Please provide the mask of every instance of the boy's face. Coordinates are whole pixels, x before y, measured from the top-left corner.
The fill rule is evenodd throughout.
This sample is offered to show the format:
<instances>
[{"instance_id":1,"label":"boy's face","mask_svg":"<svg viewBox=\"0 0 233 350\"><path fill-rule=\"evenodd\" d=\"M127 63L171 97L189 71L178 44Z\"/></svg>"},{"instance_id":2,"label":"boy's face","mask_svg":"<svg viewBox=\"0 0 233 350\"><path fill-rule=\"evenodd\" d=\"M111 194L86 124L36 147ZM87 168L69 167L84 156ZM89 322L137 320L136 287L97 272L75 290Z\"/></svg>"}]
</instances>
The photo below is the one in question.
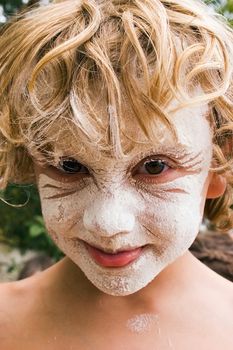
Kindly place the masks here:
<instances>
[{"instance_id":1,"label":"boy's face","mask_svg":"<svg viewBox=\"0 0 233 350\"><path fill-rule=\"evenodd\" d=\"M178 141L161 124L156 130L159 140L153 145L149 143L132 144L132 151L128 160L119 160L101 155L95 146L86 144L75 160L69 151L57 150L61 156L58 160L57 167L48 166L47 168L36 166L36 170L43 214L48 231L58 246L84 273L89 280L99 289L108 294L121 296L131 294L143 288L159 274L167 265L186 252L196 237L202 218L204 205L209 182L209 172L212 156L212 135L209 124L204 116L208 108L194 107L177 112L173 119L173 124L177 131ZM139 140L143 139L142 133L129 110L127 130L127 135L133 135ZM78 141L71 137L66 143L72 146L72 154L80 148L74 144ZM104 114L104 109L100 107L100 113Z\"/></svg>"}]
</instances>

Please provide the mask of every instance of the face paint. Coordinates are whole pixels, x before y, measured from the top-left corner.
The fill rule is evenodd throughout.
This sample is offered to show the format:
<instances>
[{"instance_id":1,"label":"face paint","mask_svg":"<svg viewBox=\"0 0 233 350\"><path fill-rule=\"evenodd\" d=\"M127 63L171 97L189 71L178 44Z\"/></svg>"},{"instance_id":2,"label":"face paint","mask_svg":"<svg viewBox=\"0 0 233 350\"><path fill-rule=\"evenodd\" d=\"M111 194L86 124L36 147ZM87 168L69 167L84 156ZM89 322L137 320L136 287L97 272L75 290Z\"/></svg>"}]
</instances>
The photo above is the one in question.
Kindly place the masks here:
<instances>
[{"instance_id":1,"label":"face paint","mask_svg":"<svg viewBox=\"0 0 233 350\"><path fill-rule=\"evenodd\" d=\"M79 266L89 280L100 290L111 295L121 296L131 294L143 288L157 276L166 266L185 253L196 237L202 218L204 201L207 188L208 173L212 157L212 136L209 124L203 115L207 112L201 107L183 110L175 115L172 120L177 132L178 142L161 127L158 131L162 136L158 145L145 144L135 146L129 159L121 161L113 158L101 157L88 145L85 154L80 155L79 162L90 169L91 174L65 174L56 169L46 169L38 168L38 186L40 194L43 214L48 231L58 246L73 262ZM131 250L131 261L125 264L111 267L107 266L110 260L103 254L95 257L96 247L105 252L112 253ZM160 159L167 164L164 171L157 175L148 175L145 169L145 159L150 160ZM120 253L119 261L127 261L128 253ZM137 134L141 133L133 121L130 128Z\"/></svg>"},{"instance_id":2,"label":"face paint","mask_svg":"<svg viewBox=\"0 0 233 350\"><path fill-rule=\"evenodd\" d=\"M159 324L158 326L159 320L159 319L158 315L149 313L147 314L140 314L135 316L127 321L127 327L132 333L143 334L150 331L153 327L154 325L159 331Z\"/></svg>"}]
</instances>

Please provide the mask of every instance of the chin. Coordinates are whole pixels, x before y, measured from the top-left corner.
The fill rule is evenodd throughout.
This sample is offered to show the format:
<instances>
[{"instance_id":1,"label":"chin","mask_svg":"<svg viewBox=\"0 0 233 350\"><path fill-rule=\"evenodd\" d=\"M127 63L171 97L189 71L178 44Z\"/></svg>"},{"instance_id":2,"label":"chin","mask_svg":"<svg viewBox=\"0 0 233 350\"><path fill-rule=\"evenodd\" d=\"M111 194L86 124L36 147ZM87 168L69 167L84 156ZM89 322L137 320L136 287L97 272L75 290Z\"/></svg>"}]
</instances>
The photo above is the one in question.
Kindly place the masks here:
<instances>
[{"instance_id":1,"label":"chin","mask_svg":"<svg viewBox=\"0 0 233 350\"><path fill-rule=\"evenodd\" d=\"M116 268L107 268L99 265L87 254L85 249L81 245L75 255L74 257L69 253L69 258L81 269L89 281L99 290L106 294L114 296L126 296L137 292L148 285L168 264L157 257L156 257L152 250L148 250L136 260L124 267Z\"/></svg>"}]
</instances>

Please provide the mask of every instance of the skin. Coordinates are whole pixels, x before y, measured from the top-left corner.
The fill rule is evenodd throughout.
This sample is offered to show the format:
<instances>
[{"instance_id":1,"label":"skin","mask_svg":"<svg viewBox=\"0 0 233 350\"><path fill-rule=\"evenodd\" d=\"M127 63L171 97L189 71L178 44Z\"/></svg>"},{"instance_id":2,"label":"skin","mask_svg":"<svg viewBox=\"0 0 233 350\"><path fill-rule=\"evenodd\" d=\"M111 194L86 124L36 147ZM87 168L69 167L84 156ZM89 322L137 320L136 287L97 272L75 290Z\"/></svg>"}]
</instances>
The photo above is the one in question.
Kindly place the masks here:
<instances>
[{"instance_id":1,"label":"skin","mask_svg":"<svg viewBox=\"0 0 233 350\"><path fill-rule=\"evenodd\" d=\"M85 153L79 154L77 160L86 167L77 173L71 174L58 169L61 163L51 167L41 167L36 165L37 180L41 199L43 215L48 231L62 251L83 271L86 276L97 288L106 293L121 296L131 294L143 288L156 277L161 270L187 250L195 238L202 219L203 205L209 181L208 171L211 163L212 155L212 136L208 121L202 116L208 111L200 108L184 110L173 117L173 124L177 130L177 140L159 124L158 135L165 135L159 138L156 146L148 143L134 147L127 159L119 160L101 155L99 151L85 146ZM104 268L93 260L85 246L85 242L108 252L144 247L140 257L124 268ZM156 175L149 174L145 167L145 160L163 160L161 172ZM132 121L128 128L135 134L140 133L139 127ZM65 162L71 155L64 154L58 147L57 151ZM196 134L200 136L200 141L196 142ZM104 106L99 114L104 115ZM77 150L73 149L71 154L75 154ZM190 119L192 119L192 128L190 128Z\"/></svg>"},{"instance_id":2,"label":"skin","mask_svg":"<svg viewBox=\"0 0 233 350\"><path fill-rule=\"evenodd\" d=\"M195 238L202 215L206 197L216 197L222 195L226 184L210 173L209 168L212 154L211 131L204 116L205 111L192 109L173 121L180 132L178 143L170 136L165 137L157 149L164 152L168 146L176 150L176 154L182 155L178 148L185 146L189 154L202 154L196 165L191 168L180 167L165 171L150 182L136 190L135 182L126 182L126 168L132 164L139 164L142 159L141 152L151 154L151 145L147 145L135 147L126 163L119 163L119 160L90 156L91 151L86 146L86 155L79 154L79 160L93 170L93 177L89 176L80 186L80 178L65 175L51 167L46 168L36 165L36 169L45 220L51 236L67 255L64 259L45 271L30 278L18 282L2 284L0 291L0 322L3 326L0 333L1 344L4 350L32 349L57 349L108 350L110 343L113 350L128 349L142 350L151 349L198 349L229 350L233 348L232 331L233 288L232 284L208 269L188 252L188 248ZM80 260L69 238L75 234L78 238L90 239L92 243L108 245L108 249L114 249L125 240L116 240L118 229L130 238L127 242L135 244L135 236L141 245L148 236L151 240L152 252L159 253L159 269L154 262L153 255L142 266L144 272L150 272L150 264L153 264L154 275L151 281L143 280L144 286L136 284L138 289L124 296L115 296L117 289L106 292L101 289L102 281L94 283ZM113 206L115 211L123 209L128 216L134 217L134 225L130 226L123 216L118 215L120 226L106 220L112 220L103 212ZM128 325L139 316L150 315L151 323L140 333ZM137 270L132 269L125 274L132 282L133 287L137 281ZM140 175L134 175L144 182L152 179L140 171ZM165 225L160 225L154 213L155 209L162 212L157 214ZM134 129L136 123L131 123L131 131L140 137L139 130ZM98 212L95 207L98 203L103 221L97 216ZM111 270L108 276L110 281L116 277ZM174 210L179 220L173 224ZM162 136L164 132L162 125L157 134ZM202 134L195 143L197 131ZM99 273L98 267L94 267L94 273ZM84 190L87 183L91 191ZM148 234L148 228L153 229L152 234ZM192 115L192 129L189 128ZM138 230L144 225L146 230ZM162 192L165 204L160 197ZM120 197L124 194L125 202ZM100 163L92 160L100 159ZM89 215L88 221L84 213ZM75 148L75 141L71 143ZM116 204L121 200L121 205ZM140 205L136 205L138 199ZM181 215L184 209L185 215Z\"/></svg>"}]
</instances>

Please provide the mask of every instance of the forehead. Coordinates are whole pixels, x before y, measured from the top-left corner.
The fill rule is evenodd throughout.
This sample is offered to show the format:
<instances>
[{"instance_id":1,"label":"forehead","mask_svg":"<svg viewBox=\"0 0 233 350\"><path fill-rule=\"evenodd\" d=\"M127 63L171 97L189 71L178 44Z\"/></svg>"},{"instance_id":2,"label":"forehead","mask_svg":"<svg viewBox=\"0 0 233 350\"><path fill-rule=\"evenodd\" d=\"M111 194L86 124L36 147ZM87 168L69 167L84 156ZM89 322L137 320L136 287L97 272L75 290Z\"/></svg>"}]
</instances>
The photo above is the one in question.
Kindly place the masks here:
<instances>
[{"instance_id":1,"label":"forehead","mask_svg":"<svg viewBox=\"0 0 233 350\"><path fill-rule=\"evenodd\" d=\"M123 123L119 131L121 143L125 154L127 154L126 161L136 155L150 150L157 153L165 153L174 152L181 153L196 153L201 152L210 147L212 143L212 132L207 118L208 110L208 106L200 106L185 108L175 113L170 120L176 132L176 137L171 131L161 120L154 118L152 127L155 136L153 140L149 140L142 130L129 103L124 101L122 107ZM70 156L75 157L82 161L94 164L104 160L116 160L109 150L104 149L108 146L107 141L100 145L84 136L79 127L63 132L57 143L54 144L54 150L57 157L64 156ZM107 104L104 100L96 96L94 102L95 112L102 124L102 134L103 138L108 134L109 118L109 111L113 107ZM83 120L88 117L84 109L76 109L76 113L80 114Z\"/></svg>"}]
</instances>

